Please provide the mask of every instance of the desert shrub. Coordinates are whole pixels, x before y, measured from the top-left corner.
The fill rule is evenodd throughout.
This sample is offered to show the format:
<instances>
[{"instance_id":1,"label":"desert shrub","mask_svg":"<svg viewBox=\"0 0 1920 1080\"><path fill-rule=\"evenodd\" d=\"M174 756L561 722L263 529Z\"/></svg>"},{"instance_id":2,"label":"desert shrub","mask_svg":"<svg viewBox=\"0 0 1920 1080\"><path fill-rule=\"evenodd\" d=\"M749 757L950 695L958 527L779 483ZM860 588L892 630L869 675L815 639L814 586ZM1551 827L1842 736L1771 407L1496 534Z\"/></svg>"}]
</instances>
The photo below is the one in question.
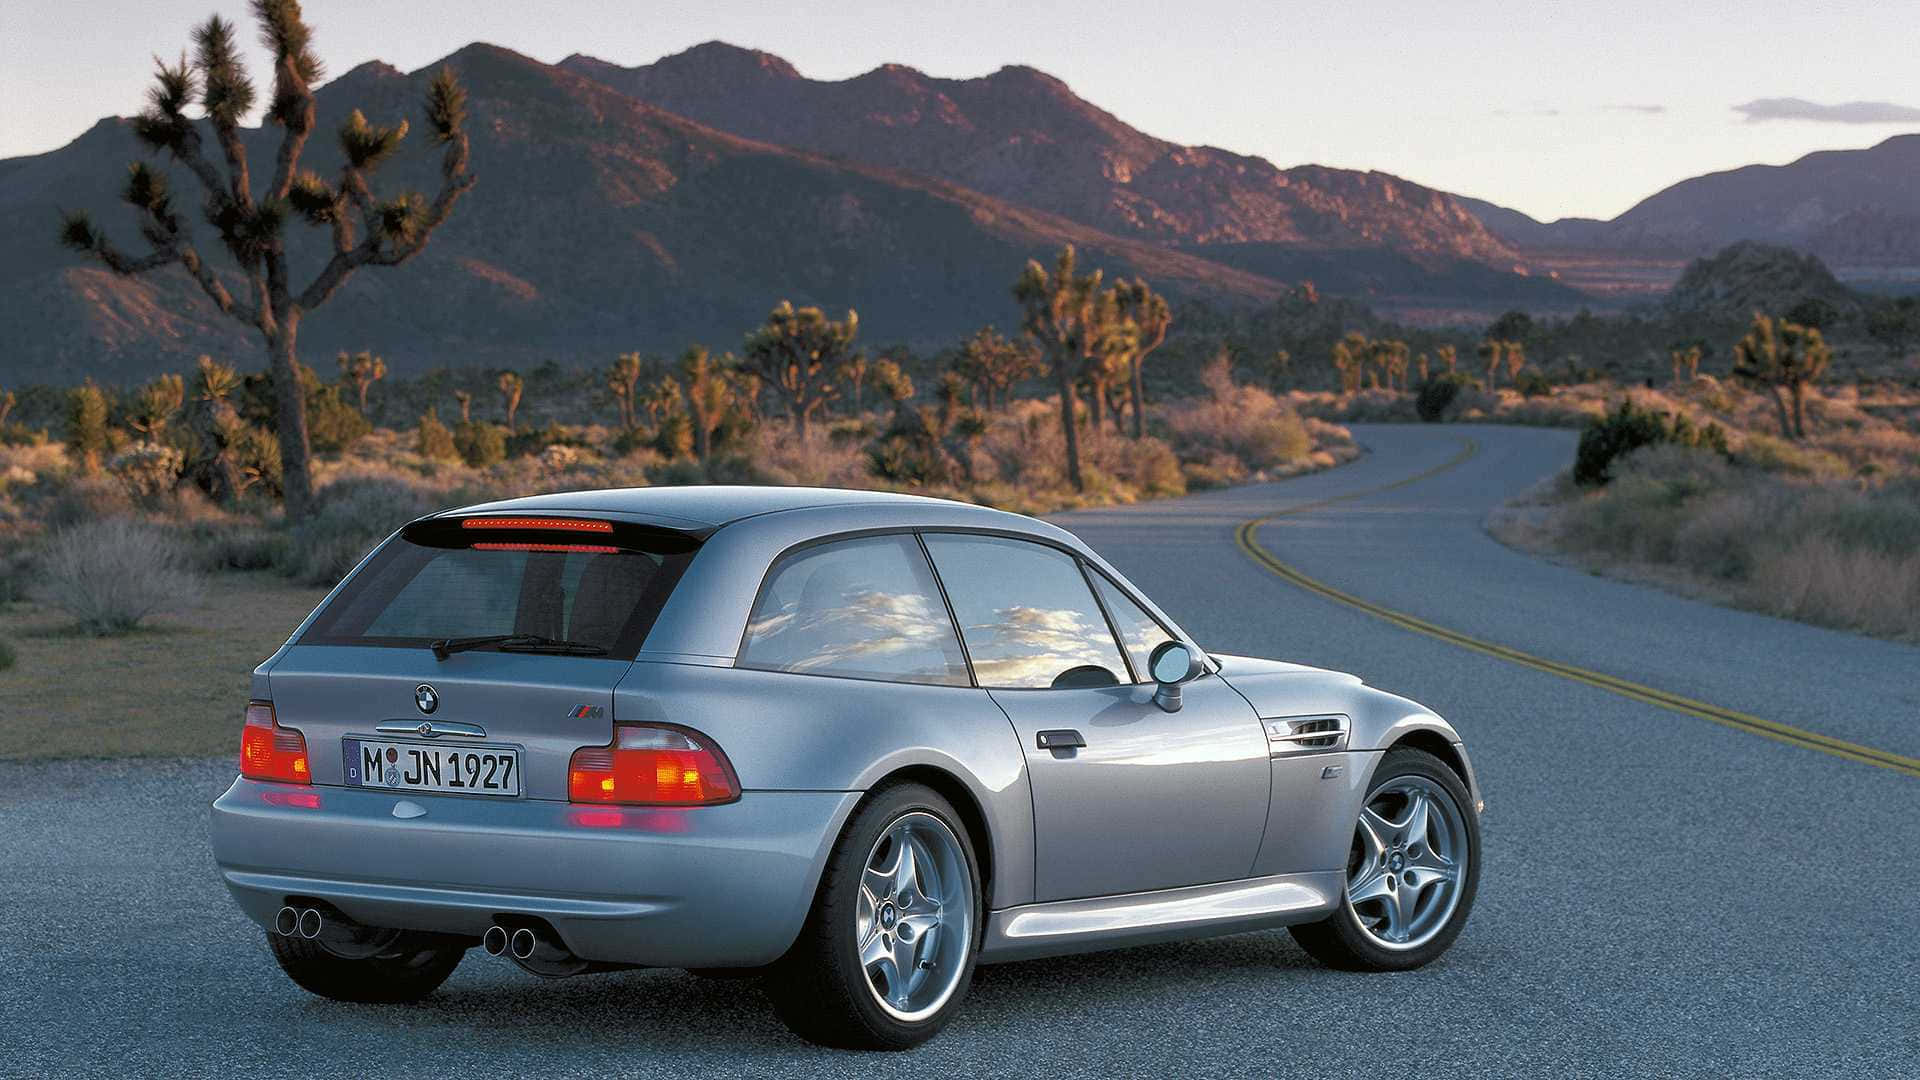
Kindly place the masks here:
<instances>
[{"instance_id":1,"label":"desert shrub","mask_svg":"<svg viewBox=\"0 0 1920 1080\"><path fill-rule=\"evenodd\" d=\"M1416 394L1415 405L1417 414L1423 422L1440 422L1462 390L1474 386L1474 381L1467 375L1457 372L1445 372L1436 375L1421 384Z\"/></svg>"},{"instance_id":2,"label":"desert shrub","mask_svg":"<svg viewBox=\"0 0 1920 1080\"><path fill-rule=\"evenodd\" d=\"M1167 411L1167 424L1180 458L1199 459L1222 453L1237 457L1249 470L1258 471L1305 459L1311 451L1311 440L1300 417L1291 406L1260 387L1235 384L1225 365L1217 362L1201 374L1208 391L1204 397L1176 404Z\"/></svg>"},{"instance_id":3,"label":"desert shrub","mask_svg":"<svg viewBox=\"0 0 1920 1080\"><path fill-rule=\"evenodd\" d=\"M1532 398L1550 396L1555 391L1551 382L1543 373L1535 369L1529 368L1524 370L1514 379L1513 386L1524 398Z\"/></svg>"},{"instance_id":4,"label":"desert shrub","mask_svg":"<svg viewBox=\"0 0 1920 1080\"><path fill-rule=\"evenodd\" d=\"M40 597L50 606L71 615L84 632L99 635L127 633L152 614L182 610L196 602L202 589L201 578L190 569L187 553L175 539L157 529L122 518L54 531L37 565Z\"/></svg>"},{"instance_id":5,"label":"desert shrub","mask_svg":"<svg viewBox=\"0 0 1920 1080\"><path fill-rule=\"evenodd\" d=\"M484 422L461 421L453 430L454 444L461 459L469 466L476 469L485 469L503 461L506 456L507 433L501 426Z\"/></svg>"},{"instance_id":6,"label":"desert shrub","mask_svg":"<svg viewBox=\"0 0 1920 1080\"><path fill-rule=\"evenodd\" d=\"M396 477L366 476L338 481L319 490L312 514L289 531L281 571L294 580L307 585L331 585L339 582L368 551L402 524L439 508L444 502L429 490Z\"/></svg>"},{"instance_id":7,"label":"desert shrub","mask_svg":"<svg viewBox=\"0 0 1920 1080\"><path fill-rule=\"evenodd\" d=\"M14 666L16 659L13 647L5 640L0 638L0 671L5 671Z\"/></svg>"},{"instance_id":8,"label":"desert shrub","mask_svg":"<svg viewBox=\"0 0 1920 1080\"><path fill-rule=\"evenodd\" d=\"M307 422L311 448L317 452L339 452L372 431L371 424L354 406L345 400L338 386L316 384L309 386L306 398Z\"/></svg>"},{"instance_id":9,"label":"desert shrub","mask_svg":"<svg viewBox=\"0 0 1920 1080\"><path fill-rule=\"evenodd\" d=\"M691 455L694 443L694 434L691 422L684 412L675 411L666 413L660 417L652 444L655 449L668 458L681 458Z\"/></svg>"},{"instance_id":10,"label":"desert shrub","mask_svg":"<svg viewBox=\"0 0 1920 1080\"><path fill-rule=\"evenodd\" d=\"M1663 443L1715 450L1724 455L1729 451L1724 432L1715 424L1697 428L1683 413L1673 416L1638 407L1630 401L1623 401L1615 412L1588 424L1582 432L1577 448L1573 477L1578 485L1590 487L1605 485L1612 477L1610 471L1616 459L1642 447Z\"/></svg>"},{"instance_id":11,"label":"desert shrub","mask_svg":"<svg viewBox=\"0 0 1920 1080\"><path fill-rule=\"evenodd\" d=\"M699 462L690 458L682 458L677 460L662 462L649 470L647 476L649 481L656 486L680 486L704 484L708 482L707 474Z\"/></svg>"},{"instance_id":12,"label":"desert shrub","mask_svg":"<svg viewBox=\"0 0 1920 1080\"><path fill-rule=\"evenodd\" d=\"M508 457L537 456L553 446L567 446L586 450L593 445L591 439L581 432L551 422L543 427L527 429L510 434L506 441L506 453Z\"/></svg>"},{"instance_id":13,"label":"desert shrub","mask_svg":"<svg viewBox=\"0 0 1920 1080\"><path fill-rule=\"evenodd\" d=\"M103 477L76 476L48 487L44 501L37 506L37 517L47 527L56 529L118 517L130 516L135 508L126 487L117 482Z\"/></svg>"},{"instance_id":14,"label":"desert shrub","mask_svg":"<svg viewBox=\"0 0 1920 1080\"><path fill-rule=\"evenodd\" d=\"M1188 486L1178 457L1167 443L1157 438L1149 436L1139 439L1106 440L1098 457L1101 465L1144 497L1166 497L1184 494Z\"/></svg>"},{"instance_id":15,"label":"desert shrub","mask_svg":"<svg viewBox=\"0 0 1920 1080\"><path fill-rule=\"evenodd\" d=\"M416 433L415 450L420 456L430 461L456 462L461 460L461 454L456 444L453 433L438 419L436 410L430 409L420 417Z\"/></svg>"},{"instance_id":16,"label":"desert shrub","mask_svg":"<svg viewBox=\"0 0 1920 1080\"><path fill-rule=\"evenodd\" d=\"M866 417L835 420L828 428L829 441L836 446L854 446L863 445L874 439L880 433Z\"/></svg>"},{"instance_id":17,"label":"desert shrub","mask_svg":"<svg viewBox=\"0 0 1920 1080\"><path fill-rule=\"evenodd\" d=\"M107 473L124 486L133 499L148 500L174 489L182 474L186 458L178 448L142 441L132 445L114 455L107 465Z\"/></svg>"}]
</instances>

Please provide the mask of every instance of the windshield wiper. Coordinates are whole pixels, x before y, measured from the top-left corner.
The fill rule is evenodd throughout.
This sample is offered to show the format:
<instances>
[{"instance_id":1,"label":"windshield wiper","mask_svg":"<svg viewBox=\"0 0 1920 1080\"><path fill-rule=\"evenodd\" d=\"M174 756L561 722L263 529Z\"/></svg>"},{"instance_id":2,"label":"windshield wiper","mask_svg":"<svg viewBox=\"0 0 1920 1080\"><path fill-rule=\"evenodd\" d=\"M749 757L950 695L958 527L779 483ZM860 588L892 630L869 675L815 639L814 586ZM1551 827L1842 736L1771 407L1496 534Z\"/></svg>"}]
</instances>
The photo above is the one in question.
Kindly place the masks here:
<instances>
[{"instance_id":1,"label":"windshield wiper","mask_svg":"<svg viewBox=\"0 0 1920 1080\"><path fill-rule=\"evenodd\" d=\"M447 638L431 642L431 648L437 660L444 661L452 654L496 645L501 651L537 652L550 652L577 655L603 655L608 651L603 647L581 642L561 640L530 634L512 634Z\"/></svg>"}]
</instances>

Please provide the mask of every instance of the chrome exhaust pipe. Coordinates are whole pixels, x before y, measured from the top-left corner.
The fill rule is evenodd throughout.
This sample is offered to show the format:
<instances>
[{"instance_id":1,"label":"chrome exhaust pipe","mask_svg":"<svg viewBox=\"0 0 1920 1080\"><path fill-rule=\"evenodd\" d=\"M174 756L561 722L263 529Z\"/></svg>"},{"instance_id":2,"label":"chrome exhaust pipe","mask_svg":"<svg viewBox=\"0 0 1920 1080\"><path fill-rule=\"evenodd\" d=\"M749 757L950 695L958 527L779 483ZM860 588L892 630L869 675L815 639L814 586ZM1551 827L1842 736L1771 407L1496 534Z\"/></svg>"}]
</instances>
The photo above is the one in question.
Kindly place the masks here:
<instances>
[{"instance_id":1,"label":"chrome exhaust pipe","mask_svg":"<svg viewBox=\"0 0 1920 1080\"><path fill-rule=\"evenodd\" d=\"M273 928L276 933L283 937L290 937L295 936L298 930L300 912L290 905L282 907L276 915Z\"/></svg>"},{"instance_id":2,"label":"chrome exhaust pipe","mask_svg":"<svg viewBox=\"0 0 1920 1080\"><path fill-rule=\"evenodd\" d=\"M297 926L298 933L302 938L311 940L319 937L323 929L324 919L320 911L314 908L307 908L300 911L298 915Z\"/></svg>"},{"instance_id":3,"label":"chrome exhaust pipe","mask_svg":"<svg viewBox=\"0 0 1920 1080\"><path fill-rule=\"evenodd\" d=\"M523 961L533 958L539 944L537 937L531 929L526 927L520 927L512 933L510 941L511 953L514 959Z\"/></svg>"},{"instance_id":4,"label":"chrome exhaust pipe","mask_svg":"<svg viewBox=\"0 0 1920 1080\"><path fill-rule=\"evenodd\" d=\"M482 943L484 950L489 956L498 957L507 953L509 946L509 934L506 929L498 925L492 925L484 933Z\"/></svg>"}]
</instances>

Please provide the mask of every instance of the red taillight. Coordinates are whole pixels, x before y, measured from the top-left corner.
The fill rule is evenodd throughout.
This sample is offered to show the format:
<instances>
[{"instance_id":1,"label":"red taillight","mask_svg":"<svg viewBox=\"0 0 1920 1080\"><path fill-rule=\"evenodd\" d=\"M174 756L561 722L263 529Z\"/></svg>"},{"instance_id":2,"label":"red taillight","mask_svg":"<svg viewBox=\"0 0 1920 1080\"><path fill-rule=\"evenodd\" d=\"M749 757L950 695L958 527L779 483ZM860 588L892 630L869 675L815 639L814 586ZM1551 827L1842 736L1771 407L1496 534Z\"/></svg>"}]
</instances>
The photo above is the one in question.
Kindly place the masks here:
<instances>
[{"instance_id":1,"label":"red taillight","mask_svg":"<svg viewBox=\"0 0 1920 1080\"><path fill-rule=\"evenodd\" d=\"M533 517L489 517L463 519L461 524L464 529L523 529L586 532L608 534L613 533L613 524L607 521L565 518Z\"/></svg>"},{"instance_id":2,"label":"red taillight","mask_svg":"<svg viewBox=\"0 0 1920 1080\"><path fill-rule=\"evenodd\" d=\"M569 795L572 802L638 805L696 805L729 802L740 796L739 783L723 753L703 737L684 729L650 725L617 725L611 746L581 748L572 755L569 771Z\"/></svg>"},{"instance_id":3,"label":"red taillight","mask_svg":"<svg viewBox=\"0 0 1920 1080\"><path fill-rule=\"evenodd\" d=\"M543 543L477 542L470 546L476 550L531 552L542 553L594 553L615 554L622 550L614 546L605 545Z\"/></svg>"},{"instance_id":4,"label":"red taillight","mask_svg":"<svg viewBox=\"0 0 1920 1080\"><path fill-rule=\"evenodd\" d=\"M277 727L273 705L269 702L250 702L246 710L240 758L240 773L245 778L303 784L311 784L304 737L299 731Z\"/></svg>"}]
</instances>

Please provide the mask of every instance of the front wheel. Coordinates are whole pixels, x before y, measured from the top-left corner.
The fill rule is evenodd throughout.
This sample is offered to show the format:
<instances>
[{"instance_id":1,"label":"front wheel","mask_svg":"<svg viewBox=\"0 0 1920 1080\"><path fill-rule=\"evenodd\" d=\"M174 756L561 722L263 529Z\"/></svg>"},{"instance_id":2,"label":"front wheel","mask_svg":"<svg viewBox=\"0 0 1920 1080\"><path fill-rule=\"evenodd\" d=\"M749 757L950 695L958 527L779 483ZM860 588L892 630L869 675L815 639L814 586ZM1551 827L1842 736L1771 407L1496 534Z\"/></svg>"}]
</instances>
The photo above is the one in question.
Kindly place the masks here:
<instances>
[{"instance_id":1,"label":"front wheel","mask_svg":"<svg viewBox=\"0 0 1920 1080\"><path fill-rule=\"evenodd\" d=\"M977 856L952 804L928 787L905 783L876 792L855 812L828 862L811 912L796 944L772 970L765 986L781 1018L794 1033L816 1043L852 1049L903 1050L929 1040L953 1016L970 985L983 906Z\"/></svg>"},{"instance_id":2,"label":"front wheel","mask_svg":"<svg viewBox=\"0 0 1920 1080\"><path fill-rule=\"evenodd\" d=\"M1466 787L1448 766L1433 755L1411 748L1398 748L1383 756L1358 817L1348 860L1346 885L1340 907L1324 920L1291 928L1292 935L1309 953L1330 966L1351 970L1405 970L1423 966L1444 953L1461 931L1476 895L1481 837Z\"/></svg>"},{"instance_id":3,"label":"front wheel","mask_svg":"<svg viewBox=\"0 0 1920 1080\"><path fill-rule=\"evenodd\" d=\"M330 951L318 941L267 932L268 945L280 967L296 984L317 995L339 1001L361 1003L403 1003L421 1000L433 993L453 972L467 950L439 936L398 933L389 946L370 956L350 959Z\"/></svg>"}]
</instances>

